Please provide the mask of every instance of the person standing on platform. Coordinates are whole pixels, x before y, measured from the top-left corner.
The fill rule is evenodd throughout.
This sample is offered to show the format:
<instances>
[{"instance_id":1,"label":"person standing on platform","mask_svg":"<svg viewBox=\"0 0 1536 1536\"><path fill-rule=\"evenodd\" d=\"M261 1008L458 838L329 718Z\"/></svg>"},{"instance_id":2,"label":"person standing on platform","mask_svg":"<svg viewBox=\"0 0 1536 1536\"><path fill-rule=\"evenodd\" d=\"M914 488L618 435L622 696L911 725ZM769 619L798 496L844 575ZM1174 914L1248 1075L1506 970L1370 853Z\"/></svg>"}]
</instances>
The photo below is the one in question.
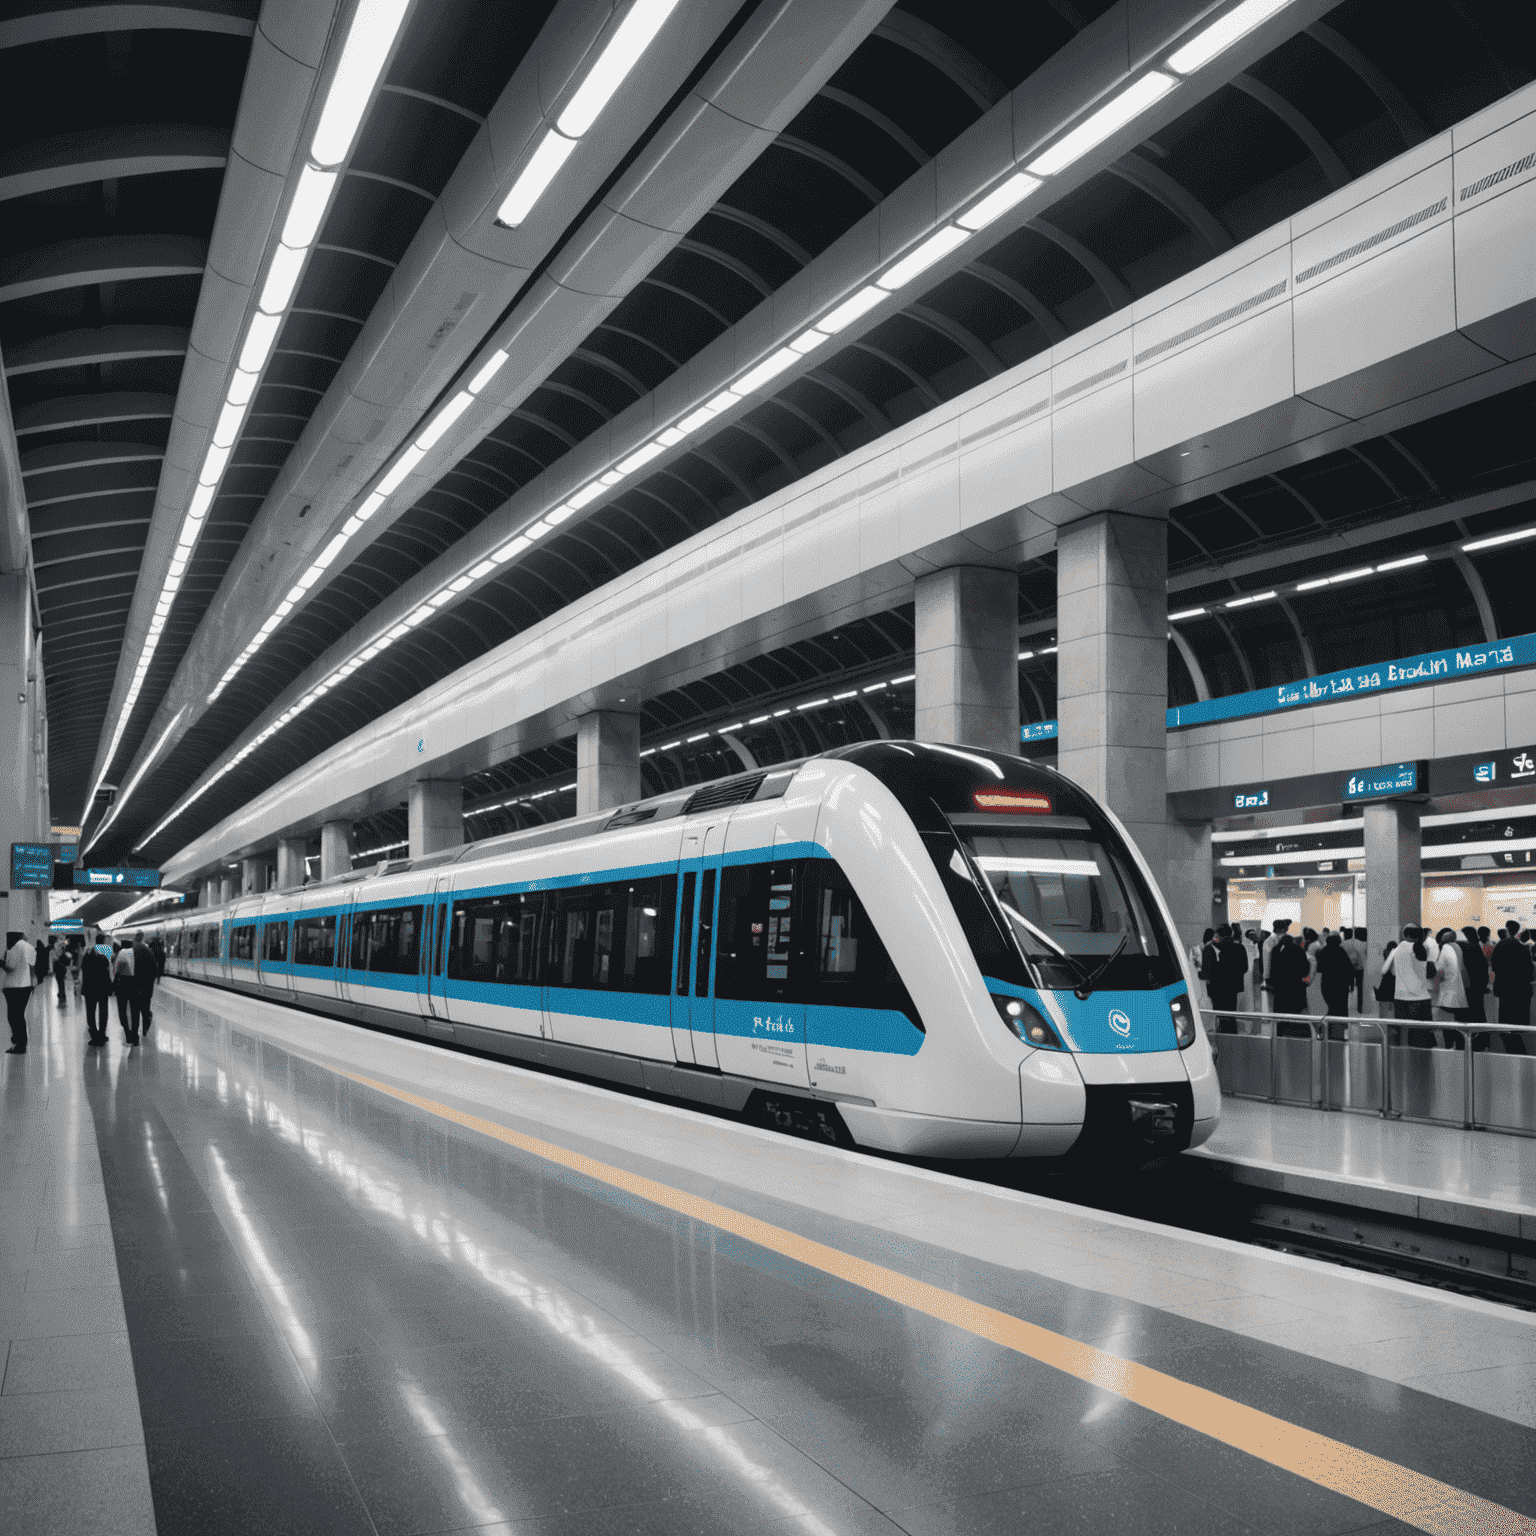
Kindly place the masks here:
<instances>
[{"instance_id":1,"label":"person standing on platform","mask_svg":"<svg viewBox=\"0 0 1536 1536\"><path fill-rule=\"evenodd\" d=\"M1277 950L1287 938L1290 919L1278 919L1273 922L1271 934L1264 939L1261 957L1264 987L1271 992L1271 1007L1278 1011L1278 1005L1273 1001L1274 981L1272 968L1274 956Z\"/></svg>"},{"instance_id":2,"label":"person standing on platform","mask_svg":"<svg viewBox=\"0 0 1536 1536\"><path fill-rule=\"evenodd\" d=\"M159 966L154 952L141 936L133 944L134 972L135 989L138 1003L141 1036L147 1036L152 1023L152 999L154 987L159 976Z\"/></svg>"},{"instance_id":3,"label":"person standing on platform","mask_svg":"<svg viewBox=\"0 0 1536 1536\"><path fill-rule=\"evenodd\" d=\"M1307 989L1310 979L1306 952L1298 938L1282 934L1270 952L1268 978L1274 1011L1278 1014L1307 1014ZM1283 1038L1311 1038L1311 1029L1299 1023L1278 1022L1275 1036Z\"/></svg>"},{"instance_id":4,"label":"person standing on platform","mask_svg":"<svg viewBox=\"0 0 1536 1536\"><path fill-rule=\"evenodd\" d=\"M1206 984L1209 999L1212 980L1215 975L1217 957L1216 930L1212 928L1206 928L1196 960L1197 977Z\"/></svg>"},{"instance_id":5,"label":"person standing on platform","mask_svg":"<svg viewBox=\"0 0 1536 1536\"><path fill-rule=\"evenodd\" d=\"M103 944L87 948L80 961L81 991L85 1002L88 1032L91 1046L103 1046L107 1045L108 1006L114 987L110 952Z\"/></svg>"},{"instance_id":6,"label":"person standing on platform","mask_svg":"<svg viewBox=\"0 0 1536 1536\"><path fill-rule=\"evenodd\" d=\"M1349 959L1354 970L1354 991L1356 998L1356 1006L1359 1012L1364 1012L1363 990L1365 976L1366 948L1364 943L1353 928L1341 928L1341 947Z\"/></svg>"},{"instance_id":7,"label":"person standing on platform","mask_svg":"<svg viewBox=\"0 0 1536 1536\"><path fill-rule=\"evenodd\" d=\"M1467 977L1464 969L1462 953L1453 928L1444 928L1435 935L1438 950L1434 991L1434 1004L1443 1020L1448 1014L1452 1020L1462 1023L1468 1022L1470 1013L1466 988ZM1463 1037L1454 1031L1442 1031L1442 1040L1449 1049L1462 1049Z\"/></svg>"},{"instance_id":8,"label":"person standing on platform","mask_svg":"<svg viewBox=\"0 0 1536 1536\"><path fill-rule=\"evenodd\" d=\"M1207 983L1212 1006L1217 1015L1215 1028L1218 1033L1237 1033L1237 1023L1230 1015L1235 1011L1249 966L1247 953L1240 934L1235 932L1229 925L1223 924L1216 931L1217 941Z\"/></svg>"},{"instance_id":9,"label":"person standing on platform","mask_svg":"<svg viewBox=\"0 0 1536 1536\"><path fill-rule=\"evenodd\" d=\"M53 949L52 969L57 989L57 1001L61 1004L66 1003L66 980L69 969L69 952L61 940Z\"/></svg>"},{"instance_id":10,"label":"person standing on platform","mask_svg":"<svg viewBox=\"0 0 1536 1536\"><path fill-rule=\"evenodd\" d=\"M1492 954L1490 965L1494 978L1493 991L1498 1000L1498 1022L1522 1025L1529 1024L1533 985L1533 965L1530 952L1519 940L1520 923L1510 920ZM1520 1055L1527 1054L1527 1043L1523 1037L1502 1034L1500 1038L1506 1053Z\"/></svg>"},{"instance_id":11,"label":"person standing on platform","mask_svg":"<svg viewBox=\"0 0 1536 1536\"><path fill-rule=\"evenodd\" d=\"M1319 977L1325 1015L1347 1020L1350 1013L1350 997L1355 985L1355 973L1352 961L1344 949L1340 935L1330 933L1316 955L1314 966ZM1344 1038L1344 1025L1339 1025L1336 1030L1330 1027L1330 1035L1336 1038Z\"/></svg>"},{"instance_id":12,"label":"person standing on platform","mask_svg":"<svg viewBox=\"0 0 1536 1536\"><path fill-rule=\"evenodd\" d=\"M7 1054L26 1054L28 1043L26 1009L35 981L36 950L20 931L9 931L6 936L6 947L4 959L4 992L12 1042Z\"/></svg>"},{"instance_id":13,"label":"person standing on platform","mask_svg":"<svg viewBox=\"0 0 1536 1536\"><path fill-rule=\"evenodd\" d=\"M1402 938L1392 951L1383 968L1384 977L1390 972L1394 983L1393 1016L1395 1020L1429 1022L1432 1018L1432 987L1436 974L1434 966L1438 951L1422 929L1411 924L1404 926ZM1405 1044L1415 1047L1434 1047L1434 1032L1427 1029L1410 1029L1403 1032Z\"/></svg>"},{"instance_id":14,"label":"person standing on platform","mask_svg":"<svg viewBox=\"0 0 1536 1536\"><path fill-rule=\"evenodd\" d=\"M134 955L132 947L124 943L114 943L115 954L113 962L113 988L116 998L119 1021L128 1045L139 1044L139 1005L134 973Z\"/></svg>"},{"instance_id":15,"label":"person standing on platform","mask_svg":"<svg viewBox=\"0 0 1536 1536\"><path fill-rule=\"evenodd\" d=\"M1465 980L1464 986L1468 1005L1468 1022L1477 1023L1486 1022L1486 998L1489 980L1489 966L1475 927L1468 924L1461 931L1461 940L1458 946L1461 950ZM1486 1049L1487 1036L1474 1037L1474 1049Z\"/></svg>"}]
</instances>

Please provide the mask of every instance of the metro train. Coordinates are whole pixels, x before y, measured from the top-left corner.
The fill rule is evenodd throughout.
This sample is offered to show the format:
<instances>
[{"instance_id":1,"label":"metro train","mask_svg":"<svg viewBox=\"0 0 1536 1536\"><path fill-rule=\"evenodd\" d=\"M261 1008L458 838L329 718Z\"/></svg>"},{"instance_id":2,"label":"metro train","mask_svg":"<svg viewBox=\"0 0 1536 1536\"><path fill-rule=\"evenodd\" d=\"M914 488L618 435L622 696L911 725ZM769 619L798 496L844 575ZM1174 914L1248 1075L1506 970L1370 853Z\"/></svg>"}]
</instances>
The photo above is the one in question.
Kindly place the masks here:
<instances>
[{"instance_id":1,"label":"metro train","mask_svg":"<svg viewBox=\"0 0 1536 1536\"><path fill-rule=\"evenodd\" d=\"M1148 868L1112 813L1056 772L1004 754L914 742L878 741L724 779L591 815L183 915L160 924L168 972L355 1022L558 1068L752 1116L767 1123L856 1146L930 1158L1154 1157L1204 1142L1218 1123L1220 1090L1177 931Z\"/></svg>"}]
</instances>

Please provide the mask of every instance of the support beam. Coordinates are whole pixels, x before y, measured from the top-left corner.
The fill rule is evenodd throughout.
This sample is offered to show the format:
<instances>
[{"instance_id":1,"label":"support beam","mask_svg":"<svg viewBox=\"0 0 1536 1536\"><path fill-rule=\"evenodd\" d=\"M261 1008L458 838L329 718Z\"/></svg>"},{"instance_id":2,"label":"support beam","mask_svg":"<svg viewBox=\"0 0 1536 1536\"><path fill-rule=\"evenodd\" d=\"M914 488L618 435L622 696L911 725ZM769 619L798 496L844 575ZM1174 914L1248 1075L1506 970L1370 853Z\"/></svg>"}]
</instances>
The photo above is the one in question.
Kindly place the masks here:
<instances>
[{"instance_id":1,"label":"support beam","mask_svg":"<svg viewBox=\"0 0 1536 1536\"><path fill-rule=\"evenodd\" d=\"M219 905L226 905L233 900L236 893L236 880L234 876L227 873L220 878L219 885Z\"/></svg>"},{"instance_id":2,"label":"support beam","mask_svg":"<svg viewBox=\"0 0 1536 1536\"><path fill-rule=\"evenodd\" d=\"M1412 802L1393 800L1365 805L1363 814L1366 875L1366 989L1370 994L1381 976L1383 948L1388 941L1400 937L1404 925L1422 923L1422 898L1420 804Z\"/></svg>"},{"instance_id":3,"label":"support beam","mask_svg":"<svg viewBox=\"0 0 1536 1536\"><path fill-rule=\"evenodd\" d=\"M464 840L463 803L463 786L461 780L422 780L412 784L409 791L408 812L409 856L414 859L451 847L461 846Z\"/></svg>"},{"instance_id":4,"label":"support beam","mask_svg":"<svg viewBox=\"0 0 1536 1536\"><path fill-rule=\"evenodd\" d=\"M241 895L263 894L267 887L267 864L265 854L242 860L241 881Z\"/></svg>"},{"instance_id":5,"label":"support beam","mask_svg":"<svg viewBox=\"0 0 1536 1536\"><path fill-rule=\"evenodd\" d=\"M915 585L915 733L919 739L948 744L976 746L1017 756L1020 743L1018 664L1018 578L1015 570L980 567L952 567L919 578Z\"/></svg>"},{"instance_id":6,"label":"support beam","mask_svg":"<svg viewBox=\"0 0 1536 1536\"><path fill-rule=\"evenodd\" d=\"M41 678L33 626L30 587L25 571L0 575L0 754L0 845L8 859L12 842L46 842L50 828L44 816L42 779L39 773ZM46 929L48 896L46 890L10 889L0 903L0 918L7 931L16 930L35 943Z\"/></svg>"},{"instance_id":7,"label":"support beam","mask_svg":"<svg viewBox=\"0 0 1536 1536\"><path fill-rule=\"evenodd\" d=\"M581 716L577 723L577 815L584 815L611 808L642 797L639 754L640 746L640 720L638 715L613 711L599 711Z\"/></svg>"},{"instance_id":8,"label":"support beam","mask_svg":"<svg viewBox=\"0 0 1536 1536\"><path fill-rule=\"evenodd\" d=\"M351 820L326 822L321 829L321 880L327 880L349 873L352 867L352 856L355 851L355 830Z\"/></svg>"},{"instance_id":9,"label":"support beam","mask_svg":"<svg viewBox=\"0 0 1536 1536\"><path fill-rule=\"evenodd\" d=\"M1166 741L1167 665L1166 526L1163 521L1102 512L1063 528L1058 538L1058 711L1060 722L1058 765L1061 771L1104 802L1121 819L1160 882L1166 875Z\"/></svg>"},{"instance_id":10,"label":"support beam","mask_svg":"<svg viewBox=\"0 0 1536 1536\"><path fill-rule=\"evenodd\" d=\"M281 839L277 846L277 889L290 890L302 887L305 880L305 860L307 839L301 836Z\"/></svg>"}]
</instances>

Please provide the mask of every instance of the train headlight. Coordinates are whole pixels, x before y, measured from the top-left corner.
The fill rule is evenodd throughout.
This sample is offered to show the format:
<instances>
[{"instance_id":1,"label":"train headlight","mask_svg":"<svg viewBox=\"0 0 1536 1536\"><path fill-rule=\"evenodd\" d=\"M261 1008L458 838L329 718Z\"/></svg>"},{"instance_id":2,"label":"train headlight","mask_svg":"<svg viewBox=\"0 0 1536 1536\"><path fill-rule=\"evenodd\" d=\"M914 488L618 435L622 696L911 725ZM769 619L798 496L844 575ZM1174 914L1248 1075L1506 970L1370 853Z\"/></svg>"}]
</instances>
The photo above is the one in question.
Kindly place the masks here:
<instances>
[{"instance_id":1,"label":"train headlight","mask_svg":"<svg viewBox=\"0 0 1536 1536\"><path fill-rule=\"evenodd\" d=\"M1197 1029L1193 1008L1189 996L1185 994L1179 994L1170 999L1170 1008L1178 1046L1182 1050L1192 1045L1196 1037Z\"/></svg>"},{"instance_id":2,"label":"train headlight","mask_svg":"<svg viewBox=\"0 0 1536 1536\"><path fill-rule=\"evenodd\" d=\"M1018 1039L1035 1047L1059 1050L1063 1048L1059 1038L1051 1026L1037 1009L1023 999L997 994L990 995L1003 1021Z\"/></svg>"}]
</instances>

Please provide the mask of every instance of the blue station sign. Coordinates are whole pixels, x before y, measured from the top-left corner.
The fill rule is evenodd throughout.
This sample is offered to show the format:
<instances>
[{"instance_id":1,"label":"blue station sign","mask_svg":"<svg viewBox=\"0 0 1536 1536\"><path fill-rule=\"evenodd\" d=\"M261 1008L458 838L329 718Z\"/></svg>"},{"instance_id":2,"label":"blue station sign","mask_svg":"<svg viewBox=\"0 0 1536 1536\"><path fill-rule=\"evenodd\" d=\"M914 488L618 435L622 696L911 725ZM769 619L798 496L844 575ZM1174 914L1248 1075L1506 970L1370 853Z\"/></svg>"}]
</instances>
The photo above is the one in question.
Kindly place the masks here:
<instances>
[{"instance_id":1,"label":"blue station sign","mask_svg":"<svg viewBox=\"0 0 1536 1536\"><path fill-rule=\"evenodd\" d=\"M1424 782L1423 764L1419 762L1406 762L1355 771L1349 775L1342 786L1341 799L1346 802L1370 800L1417 793Z\"/></svg>"},{"instance_id":2,"label":"blue station sign","mask_svg":"<svg viewBox=\"0 0 1536 1536\"><path fill-rule=\"evenodd\" d=\"M53 881L54 847L51 843L12 843L11 848L12 861L10 886L14 889L39 888L45 889L51 887Z\"/></svg>"},{"instance_id":3,"label":"blue station sign","mask_svg":"<svg viewBox=\"0 0 1536 1536\"><path fill-rule=\"evenodd\" d=\"M99 889L158 889L162 880L159 869L127 868L76 868L73 872L73 882L76 887Z\"/></svg>"}]
</instances>

